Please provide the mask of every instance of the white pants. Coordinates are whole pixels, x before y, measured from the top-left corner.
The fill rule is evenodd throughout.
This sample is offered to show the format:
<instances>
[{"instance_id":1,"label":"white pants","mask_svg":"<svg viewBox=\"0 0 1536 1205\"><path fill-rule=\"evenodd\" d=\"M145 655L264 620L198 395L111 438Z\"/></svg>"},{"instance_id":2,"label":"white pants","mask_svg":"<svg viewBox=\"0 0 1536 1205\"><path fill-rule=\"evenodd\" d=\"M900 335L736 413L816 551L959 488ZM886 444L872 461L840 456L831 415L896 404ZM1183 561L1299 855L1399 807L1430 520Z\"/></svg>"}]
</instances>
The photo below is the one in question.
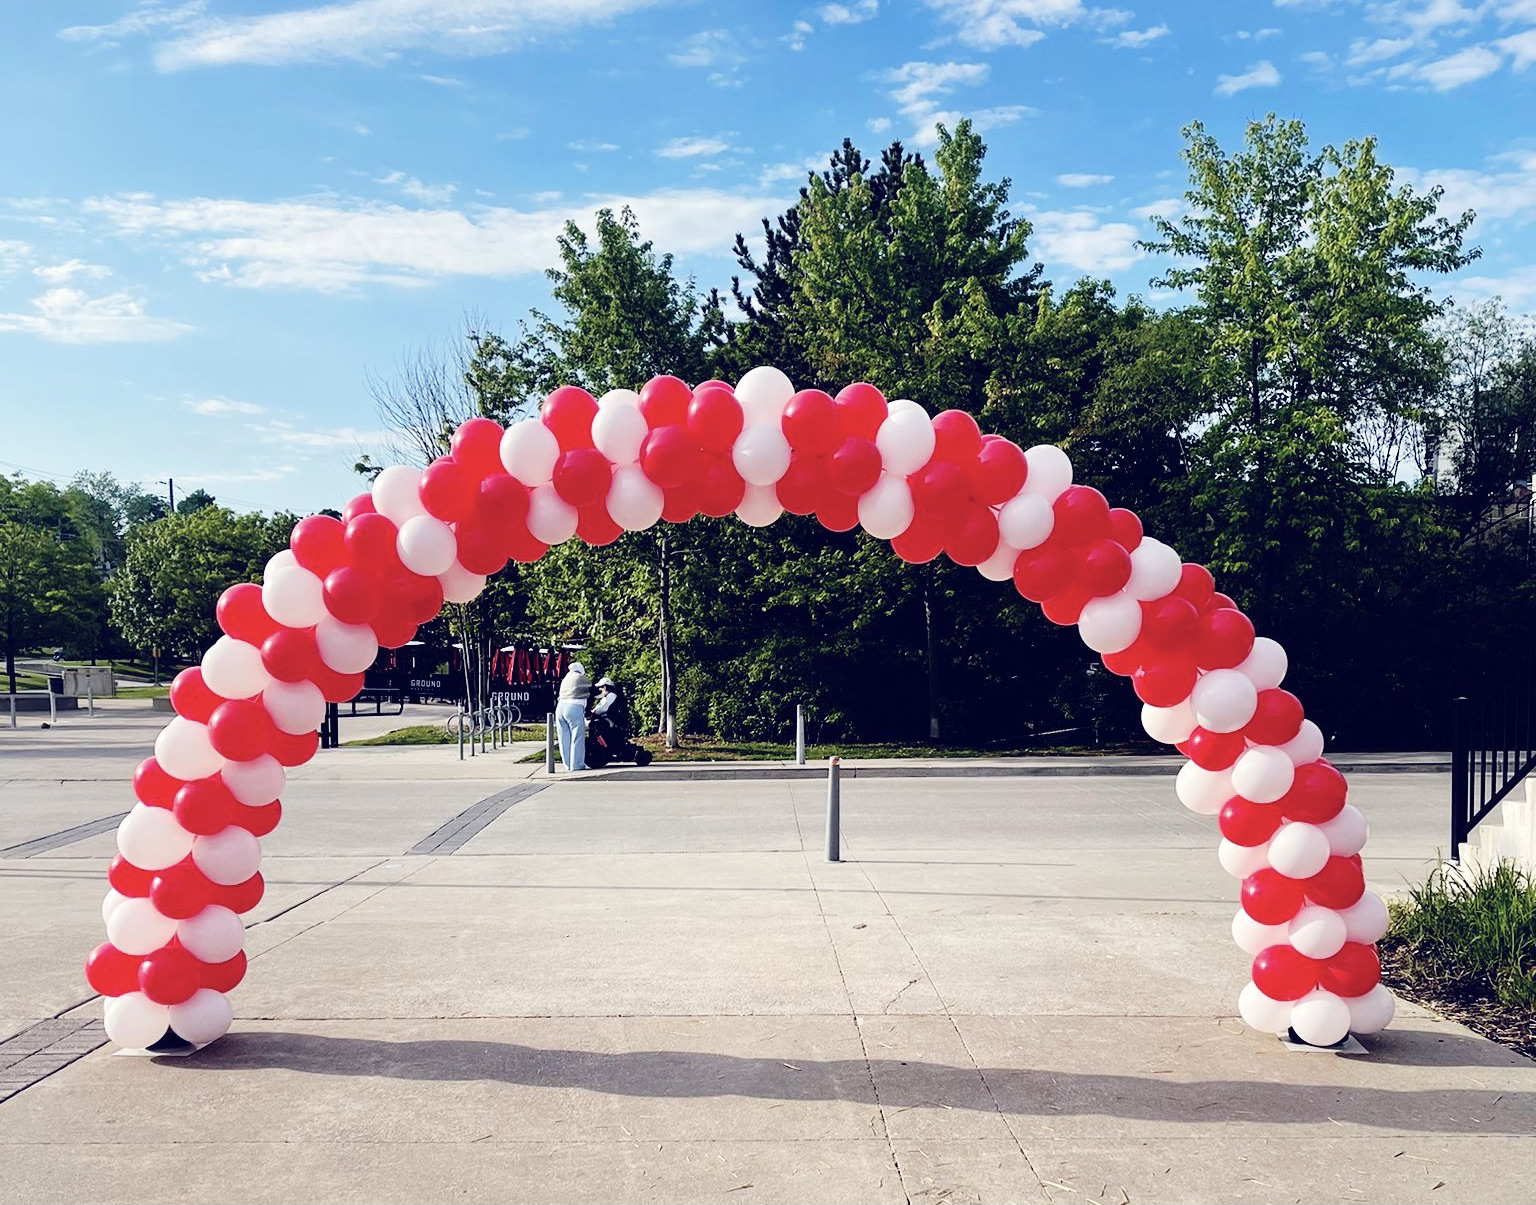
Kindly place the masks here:
<instances>
[{"instance_id":1,"label":"white pants","mask_svg":"<svg viewBox=\"0 0 1536 1205\"><path fill-rule=\"evenodd\" d=\"M585 770L585 703L579 700L562 700L557 703L556 719L561 758L567 770Z\"/></svg>"}]
</instances>

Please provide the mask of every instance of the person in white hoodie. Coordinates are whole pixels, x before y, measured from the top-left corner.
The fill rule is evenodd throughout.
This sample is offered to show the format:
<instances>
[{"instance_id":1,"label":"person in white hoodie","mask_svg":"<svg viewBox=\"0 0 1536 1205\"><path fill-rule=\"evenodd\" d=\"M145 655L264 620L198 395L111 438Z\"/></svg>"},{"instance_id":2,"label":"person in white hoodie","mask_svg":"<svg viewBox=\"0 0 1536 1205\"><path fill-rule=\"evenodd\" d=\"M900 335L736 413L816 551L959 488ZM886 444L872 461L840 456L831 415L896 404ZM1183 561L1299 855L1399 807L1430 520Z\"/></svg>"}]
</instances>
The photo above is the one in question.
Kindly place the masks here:
<instances>
[{"instance_id":1,"label":"person in white hoodie","mask_svg":"<svg viewBox=\"0 0 1536 1205\"><path fill-rule=\"evenodd\" d=\"M586 769L585 750L586 742L585 713L591 690L591 684L582 663L573 661L560 684L556 713L556 719L561 758L568 771L581 771Z\"/></svg>"}]
</instances>

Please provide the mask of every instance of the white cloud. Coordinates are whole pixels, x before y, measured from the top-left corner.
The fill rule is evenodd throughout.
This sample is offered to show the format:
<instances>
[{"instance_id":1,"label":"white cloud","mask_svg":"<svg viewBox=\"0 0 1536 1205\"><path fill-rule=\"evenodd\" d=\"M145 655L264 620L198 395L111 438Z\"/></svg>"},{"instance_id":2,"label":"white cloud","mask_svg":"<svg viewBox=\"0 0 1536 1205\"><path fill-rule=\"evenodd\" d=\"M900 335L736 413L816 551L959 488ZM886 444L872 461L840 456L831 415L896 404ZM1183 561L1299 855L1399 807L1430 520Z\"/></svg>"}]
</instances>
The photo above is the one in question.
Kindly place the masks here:
<instances>
[{"instance_id":1,"label":"white cloud","mask_svg":"<svg viewBox=\"0 0 1536 1205\"><path fill-rule=\"evenodd\" d=\"M33 249L27 242L20 240L0 240L0 278L8 277L22 270L33 259Z\"/></svg>"},{"instance_id":2,"label":"white cloud","mask_svg":"<svg viewBox=\"0 0 1536 1205\"><path fill-rule=\"evenodd\" d=\"M659 157L671 159L688 158L721 154L731 149L731 145L727 137L721 136L705 137L698 136L673 138L655 152Z\"/></svg>"},{"instance_id":3,"label":"white cloud","mask_svg":"<svg viewBox=\"0 0 1536 1205\"><path fill-rule=\"evenodd\" d=\"M350 427L311 429L296 428L285 422L276 421L266 424L253 424L248 429L261 439L294 447L317 449L328 449L342 447L365 447L386 442L391 438L391 433L383 431L367 431Z\"/></svg>"},{"instance_id":4,"label":"white cloud","mask_svg":"<svg viewBox=\"0 0 1536 1205\"><path fill-rule=\"evenodd\" d=\"M1498 40L1495 45L1513 58L1512 68L1516 71L1521 71L1536 62L1536 28Z\"/></svg>"},{"instance_id":5,"label":"white cloud","mask_svg":"<svg viewBox=\"0 0 1536 1205\"><path fill-rule=\"evenodd\" d=\"M1454 278L1450 283L1456 295L1464 299L1479 299L1499 297L1514 311L1530 313L1536 310L1536 265L1523 265L1502 276L1484 275Z\"/></svg>"},{"instance_id":6,"label":"white cloud","mask_svg":"<svg viewBox=\"0 0 1536 1205\"><path fill-rule=\"evenodd\" d=\"M934 146L938 141L937 126L941 123L952 130L960 119L968 117L979 131L1011 123L1033 110L1023 105L996 106L967 112L940 109L938 98L949 95L957 86L981 84L990 72L986 63L951 63L909 62L884 74L884 81L895 86L890 94L905 116L916 124L910 140L920 147Z\"/></svg>"},{"instance_id":7,"label":"white cloud","mask_svg":"<svg viewBox=\"0 0 1536 1205\"><path fill-rule=\"evenodd\" d=\"M111 269L102 265L87 263L77 258L73 258L61 264L39 266L32 269L33 274L47 283L54 284L65 284L77 275L87 279L102 279L111 275Z\"/></svg>"},{"instance_id":8,"label":"white cloud","mask_svg":"<svg viewBox=\"0 0 1536 1205\"><path fill-rule=\"evenodd\" d=\"M1080 173L1066 173L1056 176L1057 183L1065 187L1077 188L1090 187L1111 182L1115 178L1111 175Z\"/></svg>"},{"instance_id":9,"label":"white cloud","mask_svg":"<svg viewBox=\"0 0 1536 1205\"><path fill-rule=\"evenodd\" d=\"M422 81L437 86L447 88L460 88L466 86L465 81L455 77L450 77L432 74L420 74L417 78Z\"/></svg>"},{"instance_id":10,"label":"white cloud","mask_svg":"<svg viewBox=\"0 0 1536 1205\"><path fill-rule=\"evenodd\" d=\"M1269 60L1263 60L1251 65L1246 72L1240 75L1219 75L1215 93L1222 95L1232 95L1244 90L1256 87L1266 87L1278 85L1281 80L1280 73Z\"/></svg>"},{"instance_id":11,"label":"white cloud","mask_svg":"<svg viewBox=\"0 0 1536 1205\"><path fill-rule=\"evenodd\" d=\"M1249 40L1260 41L1282 34L1281 30L1272 26L1251 31L1247 30L1238 30L1232 36L1239 40Z\"/></svg>"},{"instance_id":12,"label":"white cloud","mask_svg":"<svg viewBox=\"0 0 1536 1205\"><path fill-rule=\"evenodd\" d=\"M942 124L951 133L961 120L969 120L978 133L1014 123L1024 116L1035 111L1028 106L1020 105L1006 105L965 111L945 110L932 112L925 121L912 135L913 144L921 148L931 148L939 143L938 127Z\"/></svg>"},{"instance_id":13,"label":"white cloud","mask_svg":"<svg viewBox=\"0 0 1536 1205\"><path fill-rule=\"evenodd\" d=\"M1420 37L1428 35L1439 29L1474 24L1480 20L1487 5L1482 2L1472 9L1455 0L1419 0L1411 4L1401 0L1393 2L1373 5L1369 15L1374 20L1390 23L1400 23Z\"/></svg>"},{"instance_id":14,"label":"white cloud","mask_svg":"<svg viewBox=\"0 0 1536 1205\"><path fill-rule=\"evenodd\" d=\"M1141 31L1129 30L1121 31L1107 40L1109 44L1117 48L1140 49L1154 41L1167 35L1171 31L1166 24L1160 24Z\"/></svg>"},{"instance_id":15,"label":"white cloud","mask_svg":"<svg viewBox=\"0 0 1536 1205\"><path fill-rule=\"evenodd\" d=\"M396 170L376 179L375 183L396 188L402 195L429 205L439 205L448 203L457 190L455 184L434 185L424 184L418 177L406 175L403 171Z\"/></svg>"},{"instance_id":16,"label":"white cloud","mask_svg":"<svg viewBox=\"0 0 1536 1205\"><path fill-rule=\"evenodd\" d=\"M94 298L77 289L56 286L32 300L32 313L0 313L0 331L31 334L54 342L72 344L139 342L159 342L176 338L192 328L174 321L152 318L145 314L142 302L125 291Z\"/></svg>"},{"instance_id":17,"label":"white cloud","mask_svg":"<svg viewBox=\"0 0 1536 1205\"><path fill-rule=\"evenodd\" d=\"M1039 27L1062 26L1097 18L1100 13L1121 16L1113 10L1097 10L1086 8L1081 0L924 0L928 7L936 11L943 20L958 27L957 36L962 43L981 49L993 49L1004 46L1029 46L1046 36Z\"/></svg>"},{"instance_id":18,"label":"white cloud","mask_svg":"<svg viewBox=\"0 0 1536 1205\"><path fill-rule=\"evenodd\" d=\"M204 0L194 0L172 8L159 4L145 4L111 23L95 26L73 26L60 30L58 36L64 40L110 44L123 38L155 30L184 28L199 21L207 9Z\"/></svg>"},{"instance_id":19,"label":"white cloud","mask_svg":"<svg viewBox=\"0 0 1536 1205\"><path fill-rule=\"evenodd\" d=\"M1449 56L1423 64L1412 73L1436 91L1447 91L1481 79L1497 71L1502 64L1502 56L1484 46L1472 46Z\"/></svg>"},{"instance_id":20,"label":"white cloud","mask_svg":"<svg viewBox=\"0 0 1536 1205\"><path fill-rule=\"evenodd\" d=\"M183 403L188 409L200 415L215 417L222 416L252 416L264 413L266 408L256 404L232 400L218 397L204 399L188 400Z\"/></svg>"},{"instance_id":21,"label":"white cloud","mask_svg":"<svg viewBox=\"0 0 1536 1205\"><path fill-rule=\"evenodd\" d=\"M1352 66L1359 66L1394 58L1412 48L1415 44L1412 38L1377 38L1373 40L1357 39L1351 42L1347 63Z\"/></svg>"},{"instance_id":22,"label":"white cloud","mask_svg":"<svg viewBox=\"0 0 1536 1205\"><path fill-rule=\"evenodd\" d=\"M1536 21L1536 0L1509 0L1509 2L1498 5L1497 14L1500 20L1506 23L1512 23L1518 21Z\"/></svg>"},{"instance_id":23,"label":"white cloud","mask_svg":"<svg viewBox=\"0 0 1536 1205\"><path fill-rule=\"evenodd\" d=\"M780 40L786 43L791 51L799 53L805 49L808 36L814 32L814 27L809 22L802 20L796 20L793 25L791 33L783 36Z\"/></svg>"},{"instance_id":24,"label":"white cloud","mask_svg":"<svg viewBox=\"0 0 1536 1205\"><path fill-rule=\"evenodd\" d=\"M1084 210L1031 212L1028 216L1034 228L1033 244L1044 261L1094 275L1124 270L1146 256L1136 243L1141 234L1134 225L1123 222L1102 222L1097 214Z\"/></svg>"},{"instance_id":25,"label":"white cloud","mask_svg":"<svg viewBox=\"0 0 1536 1205\"><path fill-rule=\"evenodd\" d=\"M683 42L680 49L668 54L668 61L678 66L702 68L713 67L733 67L745 62L745 57L739 50L732 35L725 29L703 31L692 35Z\"/></svg>"},{"instance_id":26,"label":"white cloud","mask_svg":"<svg viewBox=\"0 0 1536 1205\"><path fill-rule=\"evenodd\" d=\"M878 9L878 0L856 0L853 4L832 3L821 6L817 11L818 17L827 25L856 24L876 17Z\"/></svg>"},{"instance_id":27,"label":"white cloud","mask_svg":"<svg viewBox=\"0 0 1536 1205\"><path fill-rule=\"evenodd\" d=\"M1135 208L1131 212L1136 216L1145 220L1150 220L1154 217L1161 217L1171 221L1176 220L1186 212L1186 201L1181 198L1163 198Z\"/></svg>"},{"instance_id":28,"label":"white cloud","mask_svg":"<svg viewBox=\"0 0 1536 1205\"><path fill-rule=\"evenodd\" d=\"M567 144L568 149L581 153L608 153L620 150L619 145L611 142L575 141Z\"/></svg>"},{"instance_id":29,"label":"white cloud","mask_svg":"<svg viewBox=\"0 0 1536 1205\"><path fill-rule=\"evenodd\" d=\"M1445 191L1439 208L1443 214L1456 215L1467 209L1475 209L1480 222L1536 219L1536 152L1513 152L1492 157L1498 168L1488 171L1458 168L1417 170L1401 168L1397 174L1422 192L1437 186Z\"/></svg>"},{"instance_id":30,"label":"white cloud","mask_svg":"<svg viewBox=\"0 0 1536 1205\"><path fill-rule=\"evenodd\" d=\"M366 62L388 61L413 48L443 53L472 55L501 52L540 32L602 22L654 5L661 0L351 0L317 7L292 9L248 17L194 20L182 35L157 47L156 65L165 71L240 63L270 65L343 59Z\"/></svg>"},{"instance_id":31,"label":"white cloud","mask_svg":"<svg viewBox=\"0 0 1536 1205\"><path fill-rule=\"evenodd\" d=\"M866 124L867 128L874 133L883 133L890 129L891 123L891 119L884 117L878 117L867 120Z\"/></svg>"}]
</instances>

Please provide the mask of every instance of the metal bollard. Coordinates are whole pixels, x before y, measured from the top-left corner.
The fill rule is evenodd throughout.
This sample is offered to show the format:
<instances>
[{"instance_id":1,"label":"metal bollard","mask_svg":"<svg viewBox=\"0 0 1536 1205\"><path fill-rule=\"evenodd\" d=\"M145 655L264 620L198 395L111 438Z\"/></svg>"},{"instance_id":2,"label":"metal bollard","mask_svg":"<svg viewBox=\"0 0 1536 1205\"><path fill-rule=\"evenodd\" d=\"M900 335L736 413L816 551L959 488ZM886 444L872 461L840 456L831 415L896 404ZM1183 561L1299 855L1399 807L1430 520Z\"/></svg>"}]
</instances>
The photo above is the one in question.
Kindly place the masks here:
<instances>
[{"instance_id":1,"label":"metal bollard","mask_svg":"<svg viewBox=\"0 0 1536 1205\"><path fill-rule=\"evenodd\" d=\"M461 761L464 759L464 712L461 710L458 714L458 735L459 757Z\"/></svg>"},{"instance_id":2,"label":"metal bollard","mask_svg":"<svg viewBox=\"0 0 1536 1205\"><path fill-rule=\"evenodd\" d=\"M12 729L17 729L17 711L16 698L13 692L9 697L10 725Z\"/></svg>"},{"instance_id":3,"label":"metal bollard","mask_svg":"<svg viewBox=\"0 0 1536 1205\"><path fill-rule=\"evenodd\" d=\"M546 772L552 775L556 772L555 767L555 714L551 711L547 714L546 747Z\"/></svg>"},{"instance_id":4,"label":"metal bollard","mask_svg":"<svg viewBox=\"0 0 1536 1205\"><path fill-rule=\"evenodd\" d=\"M826 859L830 862L840 862L840 757L834 756L829 759L826 830Z\"/></svg>"},{"instance_id":5,"label":"metal bollard","mask_svg":"<svg viewBox=\"0 0 1536 1205\"><path fill-rule=\"evenodd\" d=\"M89 717L94 718L94 697L93 684L88 676L87 686L88 702L88 713Z\"/></svg>"},{"instance_id":6,"label":"metal bollard","mask_svg":"<svg viewBox=\"0 0 1536 1205\"><path fill-rule=\"evenodd\" d=\"M796 765L806 765L805 718L803 705L796 704Z\"/></svg>"}]
</instances>

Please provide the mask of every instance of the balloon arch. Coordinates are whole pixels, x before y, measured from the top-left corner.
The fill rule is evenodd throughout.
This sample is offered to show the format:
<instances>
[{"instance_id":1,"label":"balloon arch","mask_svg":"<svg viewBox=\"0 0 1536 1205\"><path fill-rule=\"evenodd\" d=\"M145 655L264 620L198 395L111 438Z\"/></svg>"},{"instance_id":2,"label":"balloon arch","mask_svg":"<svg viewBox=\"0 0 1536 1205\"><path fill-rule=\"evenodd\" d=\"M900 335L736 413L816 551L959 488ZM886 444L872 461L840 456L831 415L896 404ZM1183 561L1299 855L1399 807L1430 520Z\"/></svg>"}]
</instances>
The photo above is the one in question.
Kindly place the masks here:
<instances>
[{"instance_id":1,"label":"balloon arch","mask_svg":"<svg viewBox=\"0 0 1536 1205\"><path fill-rule=\"evenodd\" d=\"M1147 734L1187 755L1175 789L1190 810L1219 818L1221 865L1242 883L1232 936L1254 962L1237 1007L1249 1026L1323 1046L1384 1029L1395 1011L1373 946L1386 930L1386 905L1365 889L1360 855L1368 829L1297 698L1281 688L1288 660L1279 644L1261 636L1205 570L1144 533L1138 518L1073 480L1069 457L1053 445L1022 450L955 409L931 417L913 400L888 401L870 384L797 392L779 369L758 367L732 386L713 380L693 388L670 376L596 398L574 386L555 390L536 417L509 426L471 418L452 435L451 453L422 470L391 466L337 518L313 515L295 525L288 549L268 561L262 585L233 585L217 603L222 637L171 685L172 718L133 777L138 803L120 824L103 912L108 938L86 960L88 982L104 996L107 1036L128 1048L150 1045L171 1032L197 1045L222 1037L232 1021L228 994L246 974L242 915L263 897L259 839L278 824L285 770L312 757L327 701L351 699L380 647L401 647L445 602L468 602L510 558L529 563L572 536L599 546L663 520L682 523L700 513L765 527L785 512L815 516L835 532L861 527L913 563L946 556L1016 590L1059 625L1075 624L1085 644L1137 692Z\"/></svg>"}]
</instances>

